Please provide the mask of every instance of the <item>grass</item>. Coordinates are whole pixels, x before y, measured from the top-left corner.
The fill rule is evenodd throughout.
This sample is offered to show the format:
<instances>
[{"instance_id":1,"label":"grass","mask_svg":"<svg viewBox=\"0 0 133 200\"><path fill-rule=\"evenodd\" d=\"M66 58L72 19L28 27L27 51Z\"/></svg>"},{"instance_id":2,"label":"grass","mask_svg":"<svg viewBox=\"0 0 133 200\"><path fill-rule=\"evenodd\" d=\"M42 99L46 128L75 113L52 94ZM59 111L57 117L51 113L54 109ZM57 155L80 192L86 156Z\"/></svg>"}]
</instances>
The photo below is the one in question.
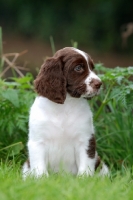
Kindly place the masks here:
<instances>
[{"instance_id":1,"label":"grass","mask_svg":"<svg viewBox=\"0 0 133 200\"><path fill-rule=\"evenodd\" d=\"M57 200L55 199L64 200L89 200L87 199L94 200L105 200L103 199L110 200L114 199L117 200L132 200L133 196L133 182L131 178L131 175L129 171L127 171L121 176L118 172L114 177L107 178L109 177L102 178L95 175L94 177L90 177L78 178L68 174L50 174L49 178L43 177L39 179L29 178L24 181L21 176L20 167L19 163L18 165L14 164L14 166L10 164L1 164L0 169L0 178L1 182L0 191L0 199L3 200Z\"/></svg>"}]
</instances>

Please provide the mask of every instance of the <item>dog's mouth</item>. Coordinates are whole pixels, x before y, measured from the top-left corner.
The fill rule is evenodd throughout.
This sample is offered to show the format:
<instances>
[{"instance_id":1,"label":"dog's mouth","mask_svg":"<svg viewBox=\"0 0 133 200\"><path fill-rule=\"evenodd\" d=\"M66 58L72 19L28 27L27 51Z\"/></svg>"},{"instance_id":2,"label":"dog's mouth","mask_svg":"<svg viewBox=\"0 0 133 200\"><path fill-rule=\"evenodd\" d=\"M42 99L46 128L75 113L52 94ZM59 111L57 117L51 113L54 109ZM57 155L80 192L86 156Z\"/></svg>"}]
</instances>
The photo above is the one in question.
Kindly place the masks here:
<instances>
[{"instance_id":1,"label":"dog's mouth","mask_svg":"<svg viewBox=\"0 0 133 200\"><path fill-rule=\"evenodd\" d=\"M101 90L98 90L92 93L87 94L89 93L87 93L83 95L84 98L88 100L90 100L95 96L99 95L100 91Z\"/></svg>"},{"instance_id":2,"label":"dog's mouth","mask_svg":"<svg viewBox=\"0 0 133 200\"><path fill-rule=\"evenodd\" d=\"M89 96L84 96L85 99L90 100L94 97L98 95L96 94Z\"/></svg>"},{"instance_id":3,"label":"dog's mouth","mask_svg":"<svg viewBox=\"0 0 133 200\"><path fill-rule=\"evenodd\" d=\"M91 97L84 97L84 99L91 100L93 98Z\"/></svg>"}]
</instances>

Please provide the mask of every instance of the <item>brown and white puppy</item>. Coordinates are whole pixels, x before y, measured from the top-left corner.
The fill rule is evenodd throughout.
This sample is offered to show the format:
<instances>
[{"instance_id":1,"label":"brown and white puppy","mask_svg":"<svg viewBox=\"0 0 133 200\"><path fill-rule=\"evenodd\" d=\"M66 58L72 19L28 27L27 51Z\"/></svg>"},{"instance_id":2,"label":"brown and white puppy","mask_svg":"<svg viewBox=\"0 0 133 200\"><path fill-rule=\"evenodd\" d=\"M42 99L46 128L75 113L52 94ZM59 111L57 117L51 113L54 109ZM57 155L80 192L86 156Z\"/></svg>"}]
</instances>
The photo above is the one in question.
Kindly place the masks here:
<instances>
[{"instance_id":1,"label":"brown and white puppy","mask_svg":"<svg viewBox=\"0 0 133 200\"><path fill-rule=\"evenodd\" d=\"M93 175L97 167L100 163L100 159L97 154L96 149L96 144L94 134L94 129L92 115L90 108L86 99L84 98L91 98L99 93L102 84L100 79L93 71L94 65L92 59L87 53L71 47L67 47L58 51L57 51L53 57L47 59L42 66L38 75L35 81L35 88L38 94L30 110L29 125L29 137L28 141L29 163L27 161L23 167L23 175L32 174L37 177L44 175L48 176L48 171L58 172L61 169L67 172L78 175ZM102 164L100 174L108 174L108 169L105 164Z\"/></svg>"}]
</instances>

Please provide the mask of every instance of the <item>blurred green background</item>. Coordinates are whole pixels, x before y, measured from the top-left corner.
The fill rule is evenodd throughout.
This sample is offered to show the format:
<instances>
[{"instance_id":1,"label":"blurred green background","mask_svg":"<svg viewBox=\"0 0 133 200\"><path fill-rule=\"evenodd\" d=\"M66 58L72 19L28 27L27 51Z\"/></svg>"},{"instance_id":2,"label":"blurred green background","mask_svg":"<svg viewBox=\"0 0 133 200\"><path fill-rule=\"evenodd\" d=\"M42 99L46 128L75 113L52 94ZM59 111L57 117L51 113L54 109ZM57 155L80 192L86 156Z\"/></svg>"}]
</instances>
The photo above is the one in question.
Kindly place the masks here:
<instances>
[{"instance_id":1,"label":"blurred green background","mask_svg":"<svg viewBox=\"0 0 133 200\"><path fill-rule=\"evenodd\" d=\"M61 0L55 1L51 0L0 0L0 25L3 29L3 40L4 52L20 51L28 49L28 53L24 58L27 62L31 63L34 67L41 64L44 56L51 56L52 54L50 46L49 37L53 36L55 42L56 50L65 46L71 46L71 41L73 40L78 42L78 47L90 53L94 59L95 62L102 62L108 67L114 67L118 65L125 66L133 65L133 60L132 56L133 52L133 0L84 0L80 1L76 0Z\"/></svg>"}]
</instances>

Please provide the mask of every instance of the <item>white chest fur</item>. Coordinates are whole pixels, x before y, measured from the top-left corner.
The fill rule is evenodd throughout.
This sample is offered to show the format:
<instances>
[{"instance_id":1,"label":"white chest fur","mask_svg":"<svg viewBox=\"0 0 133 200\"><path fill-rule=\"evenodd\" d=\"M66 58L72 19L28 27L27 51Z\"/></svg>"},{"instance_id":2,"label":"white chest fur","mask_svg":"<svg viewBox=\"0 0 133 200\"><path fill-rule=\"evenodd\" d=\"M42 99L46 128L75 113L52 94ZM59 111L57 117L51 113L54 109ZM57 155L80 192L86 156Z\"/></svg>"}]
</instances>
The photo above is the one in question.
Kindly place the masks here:
<instances>
[{"instance_id":1,"label":"white chest fur","mask_svg":"<svg viewBox=\"0 0 133 200\"><path fill-rule=\"evenodd\" d=\"M30 128L30 132L29 135L30 139L36 140L37 138L40 139L44 138L45 140L50 139L57 139L62 138L71 139L77 137L80 133L82 138L84 134L87 135L94 133L93 127L92 114L89 106L87 101L86 100L82 98L78 98L76 99L69 96L68 95L64 104L57 104L43 97L37 97L32 107L31 106L30 116L30 120L29 124Z\"/></svg>"}]
</instances>

